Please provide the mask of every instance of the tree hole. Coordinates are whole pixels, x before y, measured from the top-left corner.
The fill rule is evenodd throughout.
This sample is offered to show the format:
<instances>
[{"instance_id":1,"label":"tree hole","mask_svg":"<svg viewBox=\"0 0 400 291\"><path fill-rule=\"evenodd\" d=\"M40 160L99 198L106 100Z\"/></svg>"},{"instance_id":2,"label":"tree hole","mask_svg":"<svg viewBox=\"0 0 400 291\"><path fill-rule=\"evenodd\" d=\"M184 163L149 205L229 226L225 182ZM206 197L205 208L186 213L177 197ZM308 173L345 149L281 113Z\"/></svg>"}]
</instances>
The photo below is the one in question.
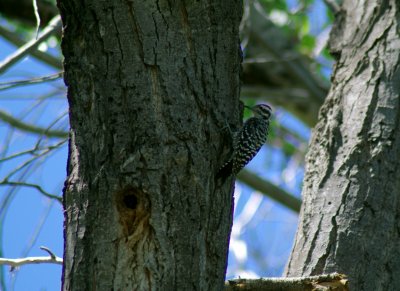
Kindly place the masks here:
<instances>
[{"instance_id":1,"label":"tree hole","mask_svg":"<svg viewBox=\"0 0 400 291\"><path fill-rule=\"evenodd\" d=\"M123 201L126 207L130 209L136 209L138 201L137 197L134 195L126 195L125 197L124 195Z\"/></svg>"},{"instance_id":2,"label":"tree hole","mask_svg":"<svg viewBox=\"0 0 400 291\"><path fill-rule=\"evenodd\" d=\"M142 232L146 231L145 227L148 226L148 222L150 215L149 211L150 209L150 205L148 199L141 189L133 187L128 186L121 189L115 193L116 204L119 216L119 221L122 227L122 229L126 237L132 236L133 234Z\"/></svg>"},{"instance_id":3,"label":"tree hole","mask_svg":"<svg viewBox=\"0 0 400 291\"><path fill-rule=\"evenodd\" d=\"M140 207L141 199L142 201L143 196L140 190L135 188L128 187L122 189L116 193L117 205L119 209L120 212L124 212L128 211L129 212L133 210L137 210L138 207Z\"/></svg>"}]
</instances>

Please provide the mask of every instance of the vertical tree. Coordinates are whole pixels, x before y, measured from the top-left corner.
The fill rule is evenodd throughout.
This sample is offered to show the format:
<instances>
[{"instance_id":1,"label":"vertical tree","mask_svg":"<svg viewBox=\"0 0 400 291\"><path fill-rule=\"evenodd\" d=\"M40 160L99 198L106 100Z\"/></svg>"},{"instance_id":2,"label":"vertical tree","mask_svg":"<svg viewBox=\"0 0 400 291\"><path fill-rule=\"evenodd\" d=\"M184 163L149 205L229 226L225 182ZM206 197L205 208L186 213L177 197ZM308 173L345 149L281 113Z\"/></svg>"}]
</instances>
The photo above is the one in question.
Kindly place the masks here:
<instances>
[{"instance_id":1,"label":"vertical tree","mask_svg":"<svg viewBox=\"0 0 400 291\"><path fill-rule=\"evenodd\" d=\"M223 141L221 128L227 123L238 126L239 120L239 81L240 55L238 28L241 17L241 1L94 1L58 0L64 27L63 52L65 59L65 80L68 87L68 99L70 107L70 147L67 179L64 194L65 218L65 245L63 279L63 290L221 290L224 279L232 210L232 196L230 182L219 188L214 179L214 174L226 158L222 153L227 143Z\"/></svg>"},{"instance_id":2,"label":"vertical tree","mask_svg":"<svg viewBox=\"0 0 400 291\"><path fill-rule=\"evenodd\" d=\"M345 1L337 14L336 21L331 34L330 47L337 60L332 79L332 88L320 112L319 121L313 132L313 136L306 161L307 169L303 190L303 205L301 219L293 252L287 267L287 275L294 276L316 274L335 271L347 274L350 279L351 290L394 290L398 288L397 279L400 275L400 129L399 125L400 117L399 98L400 88L399 57L400 53L399 14L400 5L398 1Z\"/></svg>"}]
</instances>

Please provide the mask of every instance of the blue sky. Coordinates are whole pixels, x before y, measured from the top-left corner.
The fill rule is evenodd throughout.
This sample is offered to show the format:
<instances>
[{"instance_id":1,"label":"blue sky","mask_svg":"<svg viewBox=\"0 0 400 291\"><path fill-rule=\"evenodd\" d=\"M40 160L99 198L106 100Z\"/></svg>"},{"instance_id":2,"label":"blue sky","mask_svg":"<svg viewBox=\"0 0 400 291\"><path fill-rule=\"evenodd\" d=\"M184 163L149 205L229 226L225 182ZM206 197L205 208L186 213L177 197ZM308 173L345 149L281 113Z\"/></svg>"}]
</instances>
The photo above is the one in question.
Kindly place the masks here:
<instances>
[{"instance_id":1,"label":"blue sky","mask_svg":"<svg viewBox=\"0 0 400 291\"><path fill-rule=\"evenodd\" d=\"M9 258L16 258L28 256L47 256L45 252L39 249L40 245L50 248L57 256L62 256L63 250L62 230L63 226L63 213L60 203L46 198L36 190L25 187L10 187L0 186L0 217L4 219L2 234L3 256ZM57 116L64 114L67 107L66 97L61 96L40 101L37 99L54 91L55 82L45 84L0 91L0 109L15 117L26 116L24 120L44 127L49 125ZM3 271L8 290L28 290L60 290L60 284L61 266L49 264L23 266L16 271L10 271L10 267L4 267ZM66 162L67 148L65 143L61 148L53 153L51 157L42 162L38 162L38 167L33 167L27 171L27 181L40 184L46 191L60 195L66 172ZM0 122L0 153L3 157L33 148L38 140L38 136L16 130L11 134L8 125ZM28 56L0 77L0 83L53 74L55 70ZM4 178L10 171L32 156L26 155L19 158L0 163L0 180ZM16 48L0 38L0 59L2 60L16 49ZM58 143L59 139L47 140L43 138L42 145ZM60 123L62 129L66 129L66 115ZM8 149L4 149L5 141L10 137L10 145ZM9 179L13 181L18 180L18 174ZM8 207L4 207L5 198L9 201ZM58 81L58 86L62 86L62 81ZM10 191L15 191L11 195Z\"/></svg>"}]
</instances>

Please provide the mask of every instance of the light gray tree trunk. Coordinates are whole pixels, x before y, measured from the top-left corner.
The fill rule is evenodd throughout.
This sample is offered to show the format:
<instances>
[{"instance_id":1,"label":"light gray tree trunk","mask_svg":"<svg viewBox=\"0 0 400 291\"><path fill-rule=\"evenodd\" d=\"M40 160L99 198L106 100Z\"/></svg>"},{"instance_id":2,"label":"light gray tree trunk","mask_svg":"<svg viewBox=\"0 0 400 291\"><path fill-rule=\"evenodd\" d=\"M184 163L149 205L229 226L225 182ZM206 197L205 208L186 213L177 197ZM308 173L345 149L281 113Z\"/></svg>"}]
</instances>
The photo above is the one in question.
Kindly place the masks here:
<instances>
[{"instance_id":1,"label":"light gray tree trunk","mask_svg":"<svg viewBox=\"0 0 400 291\"><path fill-rule=\"evenodd\" d=\"M63 53L65 57L65 78L68 89L71 130L68 176L64 193L65 217L65 247L63 277L63 290L221 290L223 286L232 216L232 190L229 182L218 188L213 178L218 168L228 157L224 155L229 143L221 129L228 123L238 126L240 121L239 84L240 55L238 28L241 17L242 1L136 1L58 0L64 26Z\"/></svg>"},{"instance_id":2,"label":"light gray tree trunk","mask_svg":"<svg viewBox=\"0 0 400 291\"><path fill-rule=\"evenodd\" d=\"M400 2L392 0L388 1L358 1L348 0L343 2L341 10L337 16L330 40L330 47L337 60L332 79L332 88L320 112L319 121L313 132L310 148L307 157L307 167L303 190L303 204L300 223L292 255L288 264L286 274L292 276L337 272L345 273L349 276L350 290L398 290L400 274L400 117L399 97L400 91L400 29Z\"/></svg>"}]
</instances>

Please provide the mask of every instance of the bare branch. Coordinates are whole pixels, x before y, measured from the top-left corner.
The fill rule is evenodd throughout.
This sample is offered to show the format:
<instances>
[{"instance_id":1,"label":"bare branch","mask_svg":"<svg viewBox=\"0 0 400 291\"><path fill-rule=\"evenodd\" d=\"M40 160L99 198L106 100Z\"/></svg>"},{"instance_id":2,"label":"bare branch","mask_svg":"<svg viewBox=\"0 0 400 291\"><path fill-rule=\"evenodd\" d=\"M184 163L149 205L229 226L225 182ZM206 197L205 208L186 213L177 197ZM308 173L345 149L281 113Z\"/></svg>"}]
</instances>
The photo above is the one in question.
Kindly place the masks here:
<instances>
[{"instance_id":1,"label":"bare branch","mask_svg":"<svg viewBox=\"0 0 400 291\"><path fill-rule=\"evenodd\" d=\"M250 30L250 37L256 41L264 50L267 53L281 63L283 67L292 78L303 84L306 89L310 92L310 96L313 101L321 105L326 96L325 90L321 88L321 84L303 63L298 58L294 57L297 53L292 52L291 56L292 60L287 60L286 56L282 56L282 51L279 51L271 42L265 34L261 33L263 28L262 24L253 23ZM264 8L262 8L261 4L255 1L254 6L255 10L261 15L264 14Z\"/></svg>"},{"instance_id":2,"label":"bare branch","mask_svg":"<svg viewBox=\"0 0 400 291\"><path fill-rule=\"evenodd\" d=\"M67 138L56 145L49 147L41 153L39 154L34 155L34 156L17 167L16 167L10 172L8 174L3 180L3 182L9 182L9 180L11 177L22 169L28 166L35 160L46 155L52 151L53 149L58 147L59 146L60 146L67 141Z\"/></svg>"},{"instance_id":3,"label":"bare branch","mask_svg":"<svg viewBox=\"0 0 400 291\"><path fill-rule=\"evenodd\" d=\"M57 200L58 202L62 203L62 199L61 197L50 193L46 191L39 185L31 183L19 181L12 181L4 180L0 182L0 186L21 186L34 188L48 198Z\"/></svg>"},{"instance_id":4,"label":"bare branch","mask_svg":"<svg viewBox=\"0 0 400 291\"><path fill-rule=\"evenodd\" d=\"M47 53L37 50L35 50L30 52L31 55L37 59L57 69L62 70L63 68L62 62L60 58L57 58ZM0 27L0 35L8 41L16 46L20 47L24 45L26 42L14 33L1 26Z\"/></svg>"},{"instance_id":5,"label":"bare branch","mask_svg":"<svg viewBox=\"0 0 400 291\"><path fill-rule=\"evenodd\" d=\"M36 0L32 0L32 3L35 17L36 21L36 39L38 36L39 30L41 21L40 18L38 6Z\"/></svg>"},{"instance_id":6,"label":"bare branch","mask_svg":"<svg viewBox=\"0 0 400 291\"><path fill-rule=\"evenodd\" d=\"M254 189L263 193L272 199L278 202L292 210L296 212L300 212L301 204L301 200L292 195L268 181L264 180L247 170L243 169L237 176L239 180L240 180Z\"/></svg>"},{"instance_id":7,"label":"bare branch","mask_svg":"<svg viewBox=\"0 0 400 291\"><path fill-rule=\"evenodd\" d=\"M63 74L63 72L58 72L58 73L46 76L24 80L12 81L8 82L0 83L0 91L9 89L20 86L23 86L35 84L40 84L46 82L53 81L61 78Z\"/></svg>"},{"instance_id":8,"label":"bare branch","mask_svg":"<svg viewBox=\"0 0 400 291\"><path fill-rule=\"evenodd\" d=\"M242 279L228 280L225 284L225 291L242 290L261 290L266 291L285 290L296 291L327 290L348 291L348 280L345 274L331 273L333 274L327 274L305 277L270 278L250 279Z\"/></svg>"},{"instance_id":9,"label":"bare branch","mask_svg":"<svg viewBox=\"0 0 400 291\"><path fill-rule=\"evenodd\" d=\"M48 129L35 126L23 122L4 112L5 111L0 111L0 120L1 120L20 130L28 132L47 136L48 137L63 138L67 138L68 136L68 132L55 130L50 130Z\"/></svg>"},{"instance_id":10,"label":"bare branch","mask_svg":"<svg viewBox=\"0 0 400 291\"><path fill-rule=\"evenodd\" d=\"M29 54L38 47L37 46L51 36L52 34L61 29L61 20L60 16L57 16L52 19L47 27L43 31L38 38L30 41L21 47L16 51L5 59L0 65L0 74L4 73L7 70L16 63L22 59L28 54Z\"/></svg>"},{"instance_id":11,"label":"bare branch","mask_svg":"<svg viewBox=\"0 0 400 291\"><path fill-rule=\"evenodd\" d=\"M35 14L34 16L33 9L32 0L0 0L0 8L2 16L2 19L6 19L10 20L14 22L17 21L16 25L32 26L33 28L36 24ZM56 1L40 0L36 0L38 7L42 25L46 25L53 17L59 14L59 12L56 5Z\"/></svg>"},{"instance_id":12,"label":"bare branch","mask_svg":"<svg viewBox=\"0 0 400 291\"><path fill-rule=\"evenodd\" d=\"M44 148L39 148L39 144L38 144L32 149L16 153L6 157L2 158L0 158L0 162L3 162L9 160L25 155L29 154L35 156L35 157L44 155L50 152L51 150L59 148L62 145L68 141L66 140L64 140L54 145L48 146Z\"/></svg>"},{"instance_id":13,"label":"bare branch","mask_svg":"<svg viewBox=\"0 0 400 291\"><path fill-rule=\"evenodd\" d=\"M0 265L9 265L15 268L24 265L31 264L50 263L62 265L63 263L63 259L59 257L55 257L50 256L46 257L30 257L14 259L4 258L0 258Z\"/></svg>"},{"instance_id":14,"label":"bare branch","mask_svg":"<svg viewBox=\"0 0 400 291\"><path fill-rule=\"evenodd\" d=\"M56 255L48 248L44 246L40 246L40 250L41 249L47 252L48 254L49 252L50 257L53 259L57 258L56 257Z\"/></svg>"}]
</instances>

